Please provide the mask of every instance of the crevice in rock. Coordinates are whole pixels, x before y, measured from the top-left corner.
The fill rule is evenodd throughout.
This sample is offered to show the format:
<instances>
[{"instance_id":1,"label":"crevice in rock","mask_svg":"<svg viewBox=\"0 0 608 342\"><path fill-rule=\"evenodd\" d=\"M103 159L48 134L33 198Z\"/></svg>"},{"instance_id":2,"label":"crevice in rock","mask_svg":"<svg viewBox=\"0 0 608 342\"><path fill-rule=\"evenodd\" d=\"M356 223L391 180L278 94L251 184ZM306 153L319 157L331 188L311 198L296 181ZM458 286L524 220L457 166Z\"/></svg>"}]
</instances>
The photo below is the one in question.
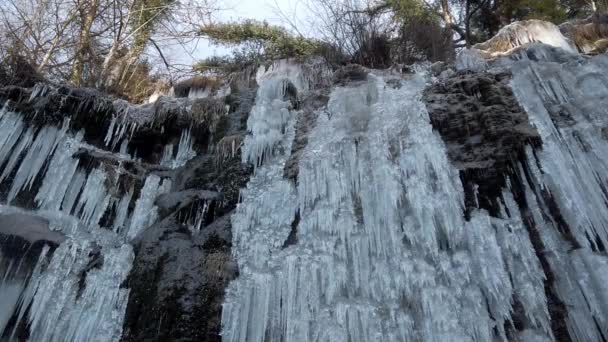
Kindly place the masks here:
<instances>
[{"instance_id":1,"label":"crevice in rock","mask_svg":"<svg viewBox=\"0 0 608 342\"><path fill-rule=\"evenodd\" d=\"M297 244L298 240L297 235L298 230L298 226L300 222L300 214L298 210L295 215L292 223L291 224L291 229L289 234L282 247L284 249L292 245L293 245Z\"/></svg>"}]
</instances>

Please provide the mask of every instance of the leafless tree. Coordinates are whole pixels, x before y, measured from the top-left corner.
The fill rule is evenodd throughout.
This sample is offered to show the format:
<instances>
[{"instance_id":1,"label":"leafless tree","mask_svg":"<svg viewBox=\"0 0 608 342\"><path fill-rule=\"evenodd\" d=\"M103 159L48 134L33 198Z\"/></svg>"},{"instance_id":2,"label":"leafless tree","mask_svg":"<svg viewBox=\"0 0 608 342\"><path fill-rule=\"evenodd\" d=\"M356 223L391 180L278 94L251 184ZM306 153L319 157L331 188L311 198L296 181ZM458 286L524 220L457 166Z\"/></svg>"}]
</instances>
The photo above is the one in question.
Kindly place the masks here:
<instances>
[{"instance_id":1,"label":"leafless tree","mask_svg":"<svg viewBox=\"0 0 608 342\"><path fill-rule=\"evenodd\" d=\"M182 1L162 0L4 0L0 2L0 57L4 59L9 54L18 55L40 73L53 80L70 82L77 85L105 88L122 88L132 83L135 76L157 71L147 61L160 61L166 75L178 77L190 67L171 63L168 51L177 46L192 48L200 37L196 31L218 7L213 0L188 0Z\"/></svg>"}]
</instances>

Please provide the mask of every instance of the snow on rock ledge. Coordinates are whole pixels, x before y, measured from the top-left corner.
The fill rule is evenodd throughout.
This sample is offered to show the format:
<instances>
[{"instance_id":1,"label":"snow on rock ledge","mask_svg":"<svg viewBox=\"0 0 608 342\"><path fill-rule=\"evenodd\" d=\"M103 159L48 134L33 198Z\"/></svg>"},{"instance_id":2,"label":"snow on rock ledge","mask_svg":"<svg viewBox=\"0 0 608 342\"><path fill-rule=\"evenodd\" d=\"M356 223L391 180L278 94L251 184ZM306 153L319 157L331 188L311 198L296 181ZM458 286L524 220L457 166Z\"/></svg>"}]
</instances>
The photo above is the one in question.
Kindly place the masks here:
<instances>
[{"instance_id":1,"label":"snow on rock ledge","mask_svg":"<svg viewBox=\"0 0 608 342\"><path fill-rule=\"evenodd\" d=\"M558 26L546 21L536 20L528 20L516 22L506 26L499 31L498 34L486 42L475 45L474 48L481 51L491 57L507 54L522 46L532 43L539 42L552 46L561 48L568 51L576 52L576 50L571 42L563 35Z\"/></svg>"}]
</instances>

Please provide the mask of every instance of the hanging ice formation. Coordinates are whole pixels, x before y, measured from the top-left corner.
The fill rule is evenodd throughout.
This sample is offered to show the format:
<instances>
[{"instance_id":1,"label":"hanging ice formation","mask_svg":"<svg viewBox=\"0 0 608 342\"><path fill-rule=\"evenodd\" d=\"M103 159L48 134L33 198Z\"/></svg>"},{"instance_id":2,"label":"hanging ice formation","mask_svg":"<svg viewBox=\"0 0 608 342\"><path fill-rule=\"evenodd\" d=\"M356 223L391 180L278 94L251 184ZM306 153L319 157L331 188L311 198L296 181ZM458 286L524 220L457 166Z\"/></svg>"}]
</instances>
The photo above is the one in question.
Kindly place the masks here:
<instances>
[{"instance_id":1,"label":"hanging ice formation","mask_svg":"<svg viewBox=\"0 0 608 342\"><path fill-rule=\"evenodd\" d=\"M131 268L133 253L130 240L157 219L154 198L171 188L171 180L152 174L141 180L141 189L136 192L133 186L125 188L120 178L129 176L123 164L137 162L127 151L129 140L139 124L115 117L109 125L104 144L110 152L119 146L119 153L113 154L83 142L83 132L70 131L70 121L67 117L59 128L49 124L38 128L28 125L21 113L11 112L5 107L0 112L0 184L6 188L6 205L0 205L0 341L116 341L121 338L123 316L127 305L128 289L120 288ZM190 130L184 130L176 154L166 152L166 166L175 168L182 165L194 155ZM6 214L26 219L35 215L47 223L42 224L44 233L29 228L29 224L8 223ZM108 165L83 163L78 154L112 155ZM39 209L34 213L26 212L10 205L24 205ZM46 95L46 88L38 87L32 94L33 98ZM57 234L66 237L60 241L49 241L45 234ZM3 235L3 229L18 229L15 236Z\"/></svg>"},{"instance_id":2,"label":"hanging ice formation","mask_svg":"<svg viewBox=\"0 0 608 342\"><path fill-rule=\"evenodd\" d=\"M608 138L606 132L608 125L608 56L602 55L588 59L540 46L536 46L534 51L536 56L543 56L537 62L524 58L511 66L514 76L511 85L519 101L529 114L531 122L539 132L543 141L543 148L537 151L527 150L527 169L529 187L526 191L526 198L530 204L541 240L547 250L552 251L545 256L554 275L555 292L567 309L566 326L572 341L599 341L608 339L608 259L605 254L608 243ZM550 205L559 208L559 220L548 220L544 214L554 209ZM557 63L565 57L568 62Z\"/></svg>"},{"instance_id":3,"label":"hanging ice formation","mask_svg":"<svg viewBox=\"0 0 608 342\"><path fill-rule=\"evenodd\" d=\"M256 102L248 121L249 134L243 145L243 160L258 164L233 218L233 246L240 273L227 290L222 319L222 337L225 342L298 341L491 341L496 340L551 341L569 338L574 341L600 341L608 336L608 260L604 252L608 242L608 146L606 141L608 85L608 56L561 64L541 59L504 62L513 72L512 88L544 141L541 148L528 147L526 160L515 161L515 169L499 194L499 213L492 216L484 209L474 210L467 221L464 217L464 191L457 171L451 164L440 136L433 130L421 94L430 79L423 71L407 78L374 71L366 81L332 89L328 105L320 110L300 159L298 178L295 184L282 177L294 136L294 122L303 111L290 110L285 85L307 84L300 69L292 65L289 72L262 74ZM461 66L482 71L488 65L468 59ZM544 47L546 55L559 50ZM577 60L572 54L566 60Z\"/></svg>"},{"instance_id":4,"label":"hanging ice formation","mask_svg":"<svg viewBox=\"0 0 608 342\"><path fill-rule=\"evenodd\" d=\"M196 156L196 153L193 149L193 143L190 130L183 130L176 152L174 156L174 148L173 144L166 145L163 156L161 161L161 165L166 166L172 168L176 168L185 165L186 162Z\"/></svg>"}]
</instances>

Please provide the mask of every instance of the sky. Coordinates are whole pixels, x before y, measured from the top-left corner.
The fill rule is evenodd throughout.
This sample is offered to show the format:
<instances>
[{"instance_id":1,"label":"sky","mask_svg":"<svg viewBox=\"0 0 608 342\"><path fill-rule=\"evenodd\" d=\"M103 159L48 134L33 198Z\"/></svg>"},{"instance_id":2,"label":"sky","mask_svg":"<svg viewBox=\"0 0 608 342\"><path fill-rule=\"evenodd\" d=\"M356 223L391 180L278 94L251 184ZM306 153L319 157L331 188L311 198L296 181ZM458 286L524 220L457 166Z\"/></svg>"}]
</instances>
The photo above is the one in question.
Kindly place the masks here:
<instances>
[{"instance_id":1,"label":"sky","mask_svg":"<svg viewBox=\"0 0 608 342\"><path fill-rule=\"evenodd\" d=\"M300 17L304 18L307 11L303 2L305 0L219 0L223 9L215 15L215 19L219 21L236 21L250 18L268 22L272 24L285 26L285 21L281 19L276 9L279 8L293 19L295 12ZM211 45L206 39L200 39L189 46L190 51L186 52L182 47L175 47L171 49L168 58L173 63L190 65L199 60L216 55L225 55L230 53L230 49L224 47Z\"/></svg>"}]
</instances>

